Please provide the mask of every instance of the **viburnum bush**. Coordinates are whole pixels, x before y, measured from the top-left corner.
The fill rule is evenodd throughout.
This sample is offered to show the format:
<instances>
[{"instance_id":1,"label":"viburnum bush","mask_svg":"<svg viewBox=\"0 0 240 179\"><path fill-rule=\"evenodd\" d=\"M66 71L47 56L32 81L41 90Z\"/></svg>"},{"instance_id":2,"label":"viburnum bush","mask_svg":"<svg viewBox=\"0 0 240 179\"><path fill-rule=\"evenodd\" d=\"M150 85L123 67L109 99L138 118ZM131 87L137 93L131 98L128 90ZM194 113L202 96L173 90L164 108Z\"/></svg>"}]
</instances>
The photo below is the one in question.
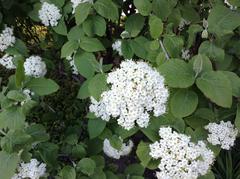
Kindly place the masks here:
<instances>
[{"instance_id":1,"label":"viburnum bush","mask_svg":"<svg viewBox=\"0 0 240 179\"><path fill-rule=\"evenodd\" d=\"M140 179L148 178L171 179L190 179L239 178L240 158L235 157L240 127L240 69L240 0L234 0L32 0L0 0L0 7L0 116L0 179L37 179L41 178L58 179ZM221 157L226 154L228 159L223 163ZM220 176L226 162L226 170Z\"/></svg>"}]
</instances>

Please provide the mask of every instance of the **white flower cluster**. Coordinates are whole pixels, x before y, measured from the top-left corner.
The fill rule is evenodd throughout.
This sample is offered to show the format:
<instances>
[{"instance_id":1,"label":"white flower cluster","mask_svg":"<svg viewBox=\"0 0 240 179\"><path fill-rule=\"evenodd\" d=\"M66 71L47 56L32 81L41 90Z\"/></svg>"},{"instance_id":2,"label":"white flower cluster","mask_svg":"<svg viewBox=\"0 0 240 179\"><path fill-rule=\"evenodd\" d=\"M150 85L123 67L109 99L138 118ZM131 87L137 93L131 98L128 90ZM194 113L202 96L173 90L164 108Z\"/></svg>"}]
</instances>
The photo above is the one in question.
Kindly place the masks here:
<instances>
[{"instance_id":1,"label":"white flower cluster","mask_svg":"<svg viewBox=\"0 0 240 179\"><path fill-rule=\"evenodd\" d=\"M182 58L186 60L190 59L190 53L189 49L182 49Z\"/></svg>"},{"instance_id":2,"label":"white flower cluster","mask_svg":"<svg viewBox=\"0 0 240 179\"><path fill-rule=\"evenodd\" d=\"M179 31L182 31L187 24L188 26L191 22L183 18L181 18L178 28Z\"/></svg>"},{"instance_id":3,"label":"white flower cluster","mask_svg":"<svg viewBox=\"0 0 240 179\"><path fill-rule=\"evenodd\" d=\"M13 57L8 54L6 54L1 58L0 59L0 64L6 68L7 69L11 70L12 69L16 69L16 67L14 63L13 62Z\"/></svg>"},{"instance_id":4,"label":"white flower cluster","mask_svg":"<svg viewBox=\"0 0 240 179\"><path fill-rule=\"evenodd\" d=\"M122 54L123 56L121 47L122 43L121 40L116 40L112 45L113 50L117 51L120 56L122 56Z\"/></svg>"},{"instance_id":5,"label":"white flower cluster","mask_svg":"<svg viewBox=\"0 0 240 179\"><path fill-rule=\"evenodd\" d=\"M72 73L76 75L80 74L79 73L74 61L74 59L70 56L69 56L66 58L69 62L70 66L72 70Z\"/></svg>"},{"instance_id":6,"label":"white flower cluster","mask_svg":"<svg viewBox=\"0 0 240 179\"><path fill-rule=\"evenodd\" d=\"M237 6L233 6L231 3L230 4L228 0L224 0L224 3L228 6L229 6L231 10L236 10L237 8Z\"/></svg>"},{"instance_id":7,"label":"white flower cluster","mask_svg":"<svg viewBox=\"0 0 240 179\"><path fill-rule=\"evenodd\" d=\"M16 41L16 39L14 35L13 34L13 28L7 27L7 25L0 35L0 51L2 52L8 48L9 47L14 45Z\"/></svg>"},{"instance_id":8,"label":"white flower cluster","mask_svg":"<svg viewBox=\"0 0 240 179\"><path fill-rule=\"evenodd\" d=\"M30 56L29 59L28 57L24 63L25 75L30 76L37 78L45 76L45 75L47 72L46 66L45 62L43 62L41 57L37 56Z\"/></svg>"},{"instance_id":9,"label":"white flower cluster","mask_svg":"<svg viewBox=\"0 0 240 179\"><path fill-rule=\"evenodd\" d=\"M79 4L84 3L93 3L93 0L71 0L73 10L72 13L75 13L75 10Z\"/></svg>"},{"instance_id":10,"label":"white flower cluster","mask_svg":"<svg viewBox=\"0 0 240 179\"><path fill-rule=\"evenodd\" d=\"M196 144L190 141L190 137L189 136L172 131L172 128L168 127L163 127L159 129L159 134L161 138L159 142L156 142L150 145L150 155L155 159L160 159L160 163L158 167L160 171L156 173L158 179L197 179L200 175L205 175L210 167L214 161L214 153L206 147L204 142L200 141Z\"/></svg>"},{"instance_id":11,"label":"white flower cluster","mask_svg":"<svg viewBox=\"0 0 240 179\"><path fill-rule=\"evenodd\" d=\"M28 101L32 99L32 95L33 96L36 94L30 90L26 88L27 89L25 89L22 91L23 93L26 97L26 99L20 103L22 104L20 105L23 105Z\"/></svg>"},{"instance_id":12,"label":"white flower cluster","mask_svg":"<svg viewBox=\"0 0 240 179\"><path fill-rule=\"evenodd\" d=\"M149 123L150 115L149 113L153 111L154 116L160 116L166 112L166 104L168 99L169 93L167 89L164 84L164 78L154 69L144 62L135 62L131 60L126 60L121 63L120 68L108 74L107 83L111 85L110 90L106 91L101 94L101 99L99 102L92 98L91 99L90 111L94 113L97 117L101 117L104 121L109 121L111 116L117 119L118 124L127 130L131 129L135 126L135 122L141 127L147 127Z\"/></svg>"},{"instance_id":13,"label":"white flower cluster","mask_svg":"<svg viewBox=\"0 0 240 179\"><path fill-rule=\"evenodd\" d=\"M11 179L23 179L27 178L34 179L39 179L39 178L44 176L46 171L46 164L42 163L40 165L40 162L35 159L31 159L29 163L26 163L22 162L18 168L18 170L17 168L18 173L14 175Z\"/></svg>"},{"instance_id":14,"label":"white flower cluster","mask_svg":"<svg viewBox=\"0 0 240 179\"><path fill-rule=\"evenodd\" d=\"M39 17L42 22L45 26L57 26L58 24L58 22L62 15L61 15L60 11L57 6L53 5L55 4L50 4L46 2L43 2L42 5L41 9L39 11Z\"/></svg>"},{"instance_id":15,"label":"white flower cluster","mask_svg":"<svg viewBox=\"0 0 240 179\"><path fill-rule=\"evenodd\" d=\"M120 159L121 156L125 156L129 154L132 150L134 144L133 143L130 139L127 145L127 143L123 143L120 150L118 150L111 146L111 144L109 140L107 139L105 139L103 145L103 150L105 154L109 157L116 159Z\"/></svg>"},{"instance_id":16,"label":"white flower cluster","mask_svg":"<svg viewBox=\"0 0 240 179\"><path fill-rule=\"evenodd\" d=\"M213 145L221 145L221 148L224 149L228 150L233 146L238 133L238 131L230 121L226 122L222 121L221 120L219 124L215 123L210 123L206 126L205 127L209 132L207 140L210 143Z\"/></svg>"}]
</instances>

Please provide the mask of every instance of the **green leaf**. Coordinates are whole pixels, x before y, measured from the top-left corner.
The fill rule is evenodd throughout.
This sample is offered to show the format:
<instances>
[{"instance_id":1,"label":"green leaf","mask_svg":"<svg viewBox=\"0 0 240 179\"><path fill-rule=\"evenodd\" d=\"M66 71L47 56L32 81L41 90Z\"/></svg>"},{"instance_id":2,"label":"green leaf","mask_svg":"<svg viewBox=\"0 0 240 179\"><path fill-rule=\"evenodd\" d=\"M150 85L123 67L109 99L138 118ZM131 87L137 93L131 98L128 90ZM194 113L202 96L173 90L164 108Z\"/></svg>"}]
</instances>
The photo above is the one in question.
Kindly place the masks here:
<instances>
[{"instance_id":1,"label":"green leaf","mask_svg":"<svg viewBox=\"0 0 240 179\"><path fill-rule=\"evenodd\" d=\"M144 173L145 169L142 165L135 163L136 164L132 164L128 166L127 167L124 172L126 175L135 175L142 176Z\"/></svg>"},{"instance_id":2,"label":"green leaf","mask_svg":"<svg viewBox=\"0 0 240 179\"><path fill-rule=\"evenodd\" d=\"M130 44L132 49L136 56L137 56L143 59L146 59L148 51L146 50L145 46L148 42L148 40L144 37L142 36L140 36L136 38L135 39L130 41L131 42Z\"/></svg>"},{"instance_id":3,"label":"green leaf","mask_svg":"<svg viewBox=\"0 0 240 179\"><path fill-rule=\"evenodd\" d=\"M91 3L81 3L76 7L75 12L75 14L76 24L79 25L83 23L85 21L89 14L91 9L92 5Z\"/></svg>"},{"instance_id":4,"label":"green leaf","mask_svg":"<svg viewBox=\"0 0 240 179\"><path fill-rule=\"evenodd\" d=\"M3 179L10 179L14 174L15 172L15 168L16 170L19 160L19 156L17 154L13 153L14 154L9 154L3 151L1 151L0 154L0 178Z\"/></svg>"},{"instance_id":5,"label":"green leaf","mask_svg":"<svg viewBox=\"0 0 240 179\"><path fill-rule=\"evenodd\" d=\"M165 20L172 12L174 7L177 3L179 1L175 0L153 0L152 2L152 6L154 14L156 15L163 20Z\"/></svg>"},{"instance_id":6,"label":"green leaf","mask_svg":"<svg viewBox=\"0 0 240 179\"><path fill-rule=\"evenodd\" d=\"M106 179L106 175L105 174L101 168L96 168L95 172L93 172L95 173L88 178L92 179Z\"/></svg>"},{"instance_id":7,"label":"green leaf","mask_svg":"<svg viewBox=\"0 0 240 179\"><path fill-rule=\"evenodd\" d=\"M74 57L74 62L78 70L81 75L88 79L94 76L95 73L94 64L97 63L96 59L94 55L94 54L86 52L82 52L84 53L77 53Z\"/></svg>"},{"instance_id":8,"label":"green leaf","mask_svg":"<svg viewBox=\"0 0 240 179\"><path fill-rule=\"evenodd\" d=\"M78 158L76 159L80 159L86 156L87 153L85 149L82 145L75 145L74 147L73 145L72 152L73 157Z\"/></svg>"},{"instance_id":9,"label":"green leaf","mask_svg":"<svg viewBox=\"0 0 240 179\"><path fill-rule=\"evenodd\" d=\"M65 58L72 55L74 51L78 49L79 45L79 44L76 40L72 40L67 42L62 46L61 51L61 58Z\"/></svg>"},{"instance_id":10,"label":"green leaf","mask_svg":"<svg viewBox=\"0 0 240 179\"><path fill-rule=\"evenodd\" d=\"M93 174L96 167L96 165L95 161L89 158L84 158L80 160L77 165L77 169L82 172L82 173L87 175L89 176Z\"/></svg>"},{"instance_id":11,"label":"green leaf","mask_svg":"<svg viewBox=\"0 0 240 179\"><path fill-rule=\"evenodd\" d=\"M240 105L238 102L237 106L237 110L235 120L235 125L238 130L240 130Z\"/></svg>"},{"instance_id":12,"label":"green leaf","mask_svg":"<svg viewBox=\"0 0 240 179\"><path fill-rule=\"evenodd\" d=\"M16 90L11 90L13 91L9 91L7 94L7 98L12 100L20 102L26 99L26 97L23 93Z\"/></svg>"},{"instance_id":13,"label":"green leaf","mask_svg":"<svg viewBox=\"0 0 240 179\"><path fill-rule=\"evenodd\" d=\"M80 42L80 47L87 52L91 52L104 51L105 49L103 45L97 38L83 37Z\"/></svg>"},{"instance_id":14,"label":"green leaf","mask_svg":"<svg viewBox=\"0 0 240 179\"><path fill-rule=\"evenodd\" d=\"M27 134L22 130L12 130L8 132L6 136L2 138L1 143L1 147L3 150L8 152L11 153L14 151L18 151L22 149L24 146L25 145L29 143L31 139L31 136Z\"/></svg>"},{"instance_id":15,"label":"green leaf","mask_svg":"<svg viewBox=\"0 0 240 179\"><path fill-rule=\"evenodd\" d=\"M118 150L121 150L123 142L122 143L122 139L121 141L120 139L117 135L113 135L109 140L112 147Z\"/></svg>"},{"instance_id":16,"label":"green leaf","mask_svg":"<svg viewBox=\"0 0 240 179\"><path fill-rule=\"evenodd\" d=\"M26 132L28 134L31 136L33 141L36 142L44 142L48 140L49 140L49 136L46 132L46 130L43 125L39 124L34 124L32 125L27 127Z\"/></svg>"},{"instance_id":17,"label":"green leaf","mask_svg":"<svg viewBox=\"0 0 240 179\"><path fill-rule=\"evenodd\" d=\"M158 68L159 72L165 76L166 82L170 87L177 88L186 88L192 86L195 80L195 75L193 70L190 65L183 61L178 59L170 59ZM182 80L179 80L180 79Z\"/></svg>"},{"instance_id":18,"label":"green leaf","mask_svg":"<svg viewBox=\"0 0 240 179\"><path fill-rule=\"evenodd\" d=\"M65 4L65 0L50 0L51 2L60 8Z\"/></svg>"},{"instance_id":19,"label":"green leaf","mask_svg":"<svg viewBox=\"0 0 240 179\"><path fill-rule=\"evenodd\" d=\"M232 87L232 92L233 96L238 97L240 97L240 80L239 76L235 73L228 71L223 71L224 75L230 80Z\"/></svg>"},{"instance_id":20,"label":"green leaf","mask_svg":"<svg viewBox=\"0 0 240 179\"><path fill-rule=\"evenodd\" d=\"M149 143L146 143L141 141L138 145L137 148L136 152L137 156L141 162L141 166L142 164L143 166L148 168L152 170L157 168L159 164L159 161L157 160L152 160L150 154L149 156L150 150Z\"/></svg>"},{"instance_id":21,"label":"green leaf","mask_svg":"<svg viewBox=\"0 0 240 179\"><path fill-rule=\"evenodd\" d=\"M106 121L104 121L100 119L92 119L88 120L88 132L91 140L92 139L98 137L103 131L105 129L106 125Z\"/></svg>"},{"instance_id":22,"label":"green leaf","mask_svg":"<svg viewBox=\"0 0 240 179\"><path fill-rule=\"evenodd\" d=\"M163 24L161 19L154 15L151 15L149 19L149 25L151 37L155 39L159 38L163 31Z\"/></svg>"},{"instance_id":23,"label":"green leaf","mask_svg":"<svg viewBox=\"0 0 240 179\"><path fill-rule=\"evenodd\" d=\"M110 0L97 0L94 5L94 7L98 14L99 14L107 19L109 19L113 21L118 20L119 16L118 8L117 7L115 3Z\"/></svg>"},{"instance_id":24,"label":"green leaf","mask_svg":"<svg viewBox=\"0 0 240 179\"><path fill-rule=\"evenodd\" d=\"M194 25L190 25L187 32L188 32L189 36L188 34L187 48L189 48L193 45L194 45L197 33L202 31L203 30L202 26L201 26L197 24L192 24Z\"/></svg>"},{"instance_id":25,"label":"green leaf","mask_svg":"<svg viewBox=\"0 0 240 179\"><path fill-rule=\"evenodd\" d=\"M179 117L184 117L188 116L193 113L196 109L198 104L198 98L197 94L193 91L185 89L180 89L173 95L170 101L171 111L174 116Z\"/></svg>"},{"instance_id":26,"label":"green leaf","mask_svg":"<svg viewBox=\"0 0 240 179\"><path fill-rule=\"evenodd\" d=\"M230 80L221 72L219 71L215 72L213 71L209 71L211 72L207 72L203 73L201 77L197 79L196 83L198 88L203 92L203 94L213 102L220 106L228 108L230 108L232 104L232 89Z\"/></svg>"},{"instance_id":27,"label":"green leaf","mask_svg":"<svg viewBox=\"0 0 240 179\"><path fill-rule=\"evenodd\" d=\"M224 50L218 47L211 42L207 41L204 41L199 48L199 53L204 54L210 58L211 59L215 61L224 61L225 55L225 54Z\"/></svg>"},{"instance_id":28,"label":"green leaf","mask_svg":"<svg viewBox=\"0 0 240 179\"><path fill-rule=\"evenodd\" d=\"M83 36L84 38L85 33L84 35L84 32L82 28L78 26L73 26L75 27L71 28L67 36L69 41L79 41Z\"/></svg>"},{"instance_id":29,"label":"green leaf","mask_svg":"<svg viewBox=\"0 0 240 179\"><path fill-rule=\"evenodd\" d=\"M85 81L84 82L81 86L78 93L77 98L81 99L85 99L89 97L90 97L90 93L89 92L88 87L90 80L90 79Z\"/></svg>"},{"instance_id":30,"label":"green leaf","mask_svg":"<svg viewBox=\"0 0 240 179\"><path fill-rule=\"evenodd\" d=\"M140 14L144 16L148 16L150 14L152 7L152 5L149 0L134 0L134 4L135 6L138 10Z\"/></svg>"},{"instance_id":31,"label":"green leaf","mask_svg":"<svg viewBox=\"0 0 240 179\"><path fill-rule=\"evenodd\" d=\"M163 42L164 46L165 47L167 51L170 56L170 57L175 58L181 57L180 56L181 52L183 48L184 43L181 37L171 35L168 35L164 36Z\"/></svg>"},{"instance_id":32,"label":"green leaf","mask_svg":"<svg viewBox=\"0 0 240 179\"><path fill-rule=\"evenodd\" d=\"M133 49L132 49L130 40L122 40L121 48L123 55L125 59L132 59L132 58L134 54Z\"/></svg>"},{"instance_id":33,"label":"green leaf","mask_svg":"<svg viewBox=\"0 0 240 179\"><path fill-rule=\"evenodd\" d=\"M98 74L94 76L90 81L88 85L88 87L90 95L91 96L95 98L97 100L99 99L103 91L106 91L108 89L106 81L106 75L104 74Z\"/></svg>"},{"instance_id":34,"label":"green leaf","mask_svg":"<svg viewBox=\"0 0 240 179\"><path fill-rule=\"evenodd\" d=\"M54 27L53 28L54 31L59 34L62 35L66 36L67 34L67 29L64 19L62 18L58 23L58 25Z\"/></svg>"},{"instance_id":35,"label":"green leaf","mask_svg":"<svg viewBox=\"0 0 240 179\"><path fill-rule=\"evenodd\" d=\"M221 36L228 34L233 33L233 30L239 26L240 26L240 16L238 12L230 10L230 9L225 7L221 5L217 5L212 9L211 10L208 18L208 22L209 26L208 28L209 32L213 33L220 37Z\"/></svg>"},{"instance_id":36,"label":"green leaf","mask_svg":"<svg viewBox=\"0 0 240 179\"><path fill-rule=\"evenodd\" d=\"M211 171L209 171L206 175L198 177L200 178L198 179L215 179L215 176L213 172Z\"/></svg>"},{"instance_id":37,"label":"green leaf","mask_svg":"<svg viewBox=\"0 0 240 179\"><path fill-rule=\"evenodd\" d=\"M201 74L206 71L212 71L212 64L208 57L204 55L200 54L199 54L195 56L194 56L191 61L192 63L193 61L193 69L195 72L195 76L199 76L197 75Z\"/></svg>"},{"instance_id":38,"label":"green leaf","mask_svg":"<svg viewBox=\"0 0 240 179\"><path fill-rule=\"evenodd\" d=\"M21 108L13 107L11 107L4 110L0 113L0 129L3 128L8 127L10 129L14 129L14 130L18 129L22 129L24 127L25 121L25 116L21 110Z\"/></svg>"},{"instance_id":39,"label":"green leaf","mask_svg":"<svg viewBox=\"0 0 240 179\"><path fill-rule=\"evenodd\" d=\"M83 29L85 33L89 36L93 36L95 34L99 36L103 36L105 34L106 30L106 23L105 19L100 16L96 15L88 17L86 21L83 22Z\"/></svg>"},{"instance_id":40,"label":"green leaf","mask_svg":"<svg viewBox=\"0 0 240 179\"><path fill-rule=\"evenodd\" d=\"M34 78L30 80L26 85L26 87L35 93L40 96L43 96L51 94L57 91L58 91L59 87L57 83L50 79L42 78Z\"/></svg>"},{"instance_id":41,"label":"green leaf","mask_svg":"<svg viewBox=\"0 0 240 179\"><path fill-rule=\"evenodd\" d=\"M139 14L134 14L130 16L129 16L126 21L125 26L126 31L129 33L131 37L136 37L141 31L144 25L145 19L144 17Z\"/></svg>"},{"instance_id":42,"label":"green leaf","mask_svg":"<svg viewBox=\"0 0 240 179\"><path fill-rule=\"evenodd\" d=\"M64 166L64 167L60 172L61 179L76 179L76 172L74 168L70 166Z\"/></svg>"},{"instance_id":43,"label":"green leaf","mask_svg":"<svg viewBox=\"0 0 240 179\"><path fill-rule=\"evenodd\" d=\"M46 162L48 166L51 167L55 168L58 167L58 163L57 159L58 155L58 149L59 149L58 145L54 144L55 143L46 142L44 143L39 143L38 146L38 150L41 157L45 164Z\"/></svg>"},{"instance_id":44,"label":"green leaf","mask_svg":"<svg viewBox=\"0 0 240 179\"><path fill-rule=\"evenodd\" d=\"M24 62L21 58L21 60L18 60L17 68L16 70L15 79L16 87L21 87L22 84L25 78L24 65L23 66Z\"/></svg>"}]
</instances>

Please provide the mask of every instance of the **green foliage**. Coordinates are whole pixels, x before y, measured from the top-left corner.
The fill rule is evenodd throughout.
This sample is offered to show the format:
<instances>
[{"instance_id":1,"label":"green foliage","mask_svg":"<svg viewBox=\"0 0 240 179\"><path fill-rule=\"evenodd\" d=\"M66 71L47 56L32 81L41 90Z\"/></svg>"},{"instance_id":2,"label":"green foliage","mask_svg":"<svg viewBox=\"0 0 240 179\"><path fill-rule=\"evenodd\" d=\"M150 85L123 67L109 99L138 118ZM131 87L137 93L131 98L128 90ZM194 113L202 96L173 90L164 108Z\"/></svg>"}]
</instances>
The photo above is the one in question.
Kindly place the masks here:
<instances>
[{"instance_id":1,"label":"green foliage","mask_svg":"<svg viewBox=\"0 0 240 179\"><path fill-rule=\"evenodd\" d=\"M230 82L226 76L221 72L220 71L216 72L210 71L212 72L205 72L201 77L197 79L196 83L199 89L203 92L205 96L209 98L218 105L223 107L227 107L230 108L232 104L232 87Z\"/></svg>"},{"instance_id":2,"label":"green foliage","mask_svg":"<svg viewBox=\"0 0 240 179\"><path fill-rule=\"evenodd\" d=\"M46 2L56 5L62 15L56 26L44 27L39 16L39 11L42 5L39 0L24 1L2 0L0 4L0 34L6 25L14 28L15 43L0 53L0 57L6 54L12 56L16 70L9 70L0 66L0 179L7 179L11 178L20 162L28 162L32 157L47 164L47 177L59 179L133 179L154 178L160 161L151 159L149 144L159 140L158 132L160 127L169 126L178 132L191 136L191 141L196 142L200 140L207 141L207 132L203 127L211 122L230 121L240 130L240 107L239 103L240 91L240 73L239 69L240 49L239 37L240 33L240 4L238 0L227 0L234 8L219 0L206 1L194 0L189 1L165 0L95 0L78 4L73 12L73 3L69 0L46 0ZM119 67L120 63L127 59L132 59L136 61L144 61L157 70L164 78L166 86L169 90L169 99L166 105L166 114L158 117L150 116L149 125L145 128L136 127L127 131L118 125L118 118L112 117L108 122L101 119L89 112L90 97L99 101L103 92L109 89L107 81L108 73ZM198 177L202 179L239 178L239 153L235 148L240 148L236 141L236 147L231 149L233 153L221 151L218 146L209 146L217 158L215 164L205 176ZM40 55L46 64L47 73L44 77L36 78L25 75L24 61L31 55ZM123 144L131 139L134 144L133 151L127 156L123 157L119 160L113 160L103 154L103 141L107 138L114 149L120 150ZM117 39L121 42L118 53L110 47Z\"/></svg>"},{"instance_id":3,"label":"green foliage","mask_svg":"<svg viewBox=\"0 0 240 179\"><path fill-rule=\"evenodd\" d=\"M188 116L194 112L198 104L198 98L197 94L193 91L190 90L180 89L173 95L170 101L171 110L172 114L176 116L177 117L184 117Z\"/></svg>"}]
</instances>

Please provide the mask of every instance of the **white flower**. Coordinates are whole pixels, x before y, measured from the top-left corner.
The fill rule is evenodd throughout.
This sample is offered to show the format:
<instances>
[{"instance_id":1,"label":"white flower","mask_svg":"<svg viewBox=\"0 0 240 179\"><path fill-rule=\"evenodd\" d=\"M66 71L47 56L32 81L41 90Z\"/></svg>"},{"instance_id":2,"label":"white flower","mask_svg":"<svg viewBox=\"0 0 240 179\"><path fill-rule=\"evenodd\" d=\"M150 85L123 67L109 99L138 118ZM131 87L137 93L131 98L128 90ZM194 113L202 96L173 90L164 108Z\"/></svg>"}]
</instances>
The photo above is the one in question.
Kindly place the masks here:
<instances>
[{"instance_id":1,"label":"white flower","mask_svg":"<svg viewBox=\"0 0 240 179\"><path fill-rule=\"evenodd\" d=\"M169 127L163 127L159 129L159 134L161 138L159 142L158 141L150 145L150 156L155 159L161 159L158 167L160 171L156 173L158 179L197 179L200 175L205 175L214 161L214 154L211 150L207 148L204 142L200 141L196 144L190 141L190 137L184 134L180 134L174 131Z\"/></svg>"},{"instance_id":2,"label":"white flower","mask_svg":"<svg viewBox=\"0 0 240 179\"><path fill-rule=\"evenodd\" d=\"M107 83L111 86L110 90L106 91L101 94L101 98L99 102L92 98L91 99L90 111L94 113L97 117L101 117L104 121L109 121L111 116L117 119L118 124L127 130L129 130L135 126L135 122L141 127L147 127L149 123L151 112L155 117L162 115L166 112L166 104L168 99L169 93L167 89L164 84L164 78L154 69L144 62L135 62L131 60L121 62L120 68L108 74Z\"/></svg>"},{"instance_id":3,"label":"white flower","mask_svg":"<svg viewBox=\"0 0 240 179\"><path fill-rule=\"evenodd\" d=\"M22 162L18 168L17 171L19 172L13 176L12 179L23 179L27 178L34 179L39 179L39 178L44 176L46 171L46 164L42 163L40 165L40 162L35 159L31 159L29 163L26 163Z\"/></svg>"},{"instance_id":4,"label":"white flower","mask_svg":"<svg viewBox=\"0 0 240 179\"><path fill-rule=\"evenodd\" d=\"M46 2L43 2L41 9L39 11L39 17L42 22L45 26L57 26L58 24L58 22L62 15L61 15L60 11L57 6L53 5L55 4L50 4Z\"/></svg>"},{"instance_id":5,"label":"white flower","mask_svg":"<svg viewBox=\"0 0 240 179\"><path fill-rule=\"evenodd\" d=\"M78 5L82 3L93 3L93 0L71 0L73 11L72 13L75 13L75 10Z\"/></svg>"},{"instance_id":6,"label":"white flower","mask_svg":"<svg viewBox=\"0 0 240 179\"><path fill-rule=\"evenodd\" d=\"M128 143L129 144L123 143L120 150L118 150L112 147L109 140L107 139L105 139L103 145L103 150L105 154L109 157L116 159L120 159L121 156L125 156L129 154L130 153L132 149L134 144L133 143L130 139Z\"/></svg>"},{"instance_id":7,"label":"white flower","mask_svg":"<svg viewBox=\"0 0 240 179\"><path fill-rule=\"evenodd\" d=\"M24 63L25 74L28 76L31 76L37 78L45 76L45 75L47 72L46 66L45 62L43 62L41 57L37 56L30 56L29 59L28 57Z\"/></svg>"},{"instance_id":8,"label":"white flower","mask_svg":"<svg viewBox=\"0 0 240 179\"><path fill-rule=\"evenodd\" d=\"M121 40L116 40L112 45L113 50L117 51L120 56L122 56L122 54L123 56L121 47L122 43Z\"/></svg>"},{"instance_id":9,"label":"white flower","mask_svg":"<svg viewBox=\"0 0 240 179\"><path fill-rule=\"evenodd\" d=\"M229 6L231 10L236 10L237 8L237 6L233 6L231 3L230 4L228 0L224 0L224 3L228 6Z\"/></svg>"},{"instance_id":10,"label":"white flower","mask_svg":"<svg viewBox=\"0 0 240 179\"><path fill-rule=\"evenodd\" d=\"M74 61L74 59L70 56L69 56L66 58L69 62L70 66L72 70L72 73L76 75L80 74L79 73Z\"/></svg>"},{"instance_id":11,"label":"white flower","mask_svg":"<svg viewBox=\"0 0 240 179\"><path fill-rule=\"evenodd\" d=\"M189 49L182 49L182 58L186 60L190 59L190 53Z\"/></svg>"},{"instance_id":12,"label":"white flower","mask_svg":"<svg viewBox=\"0 0 240 179\"><path fill-rule=\"evenodd\" d=\"M181 18L178 28L179 31L182 31L187 24L188 26L191 22L183 18Z\"/></svg>"},{"instance_id":13,"label":"white flower","mask_svg":"<svg viewBox=\"0 0 240 179\"><path fill-rule=\"evenodd\" d=\"M26 97L26 99L20 103L22 104L20 105L23 105L28 101L32 99L32 95L33 96L36 94L30 90L26 88L27 89L25 89L22 91L23 93Z\"/></svg>"},{"instance_id":14,"label":"white flower","mask_svg":"<svg viewBox=\"0 0 240 179\"><path fill-rule=\"evenodd\" d=\"M238 131L230 121L226 122L222 121L220 121L220 124L214 123L210 123L206 126L205 127L209 132L207 140L210 143L213 145L221 145L221 148L224 149L228 150L233 146L238 133Z\"/></svg>"},{"instance_id":15,"label":"white flower","mask_svg":"<svg viewBox=\"0 0 240 179\"><path fill-rule=\"evenodd\" d=\"M12 28L5 26L5 28L0 35L0 51L3 52L5 50L9 47L14 45L16 41L16 39L14 35L13 34L13 28Z\"/></svg>"},{"instance_id":16,"label":"white flower","mask_svg":"<svg viewBox=\"0 0 240 179\"><path fill-rule=\"evenodd\" d=\"M10 70L12 69L16 69L16 67L14 63L13 62L13 57L8 54L6 54L1 58L0 59L0 64L6 68Z\"/></svg>"}]
</instances>

